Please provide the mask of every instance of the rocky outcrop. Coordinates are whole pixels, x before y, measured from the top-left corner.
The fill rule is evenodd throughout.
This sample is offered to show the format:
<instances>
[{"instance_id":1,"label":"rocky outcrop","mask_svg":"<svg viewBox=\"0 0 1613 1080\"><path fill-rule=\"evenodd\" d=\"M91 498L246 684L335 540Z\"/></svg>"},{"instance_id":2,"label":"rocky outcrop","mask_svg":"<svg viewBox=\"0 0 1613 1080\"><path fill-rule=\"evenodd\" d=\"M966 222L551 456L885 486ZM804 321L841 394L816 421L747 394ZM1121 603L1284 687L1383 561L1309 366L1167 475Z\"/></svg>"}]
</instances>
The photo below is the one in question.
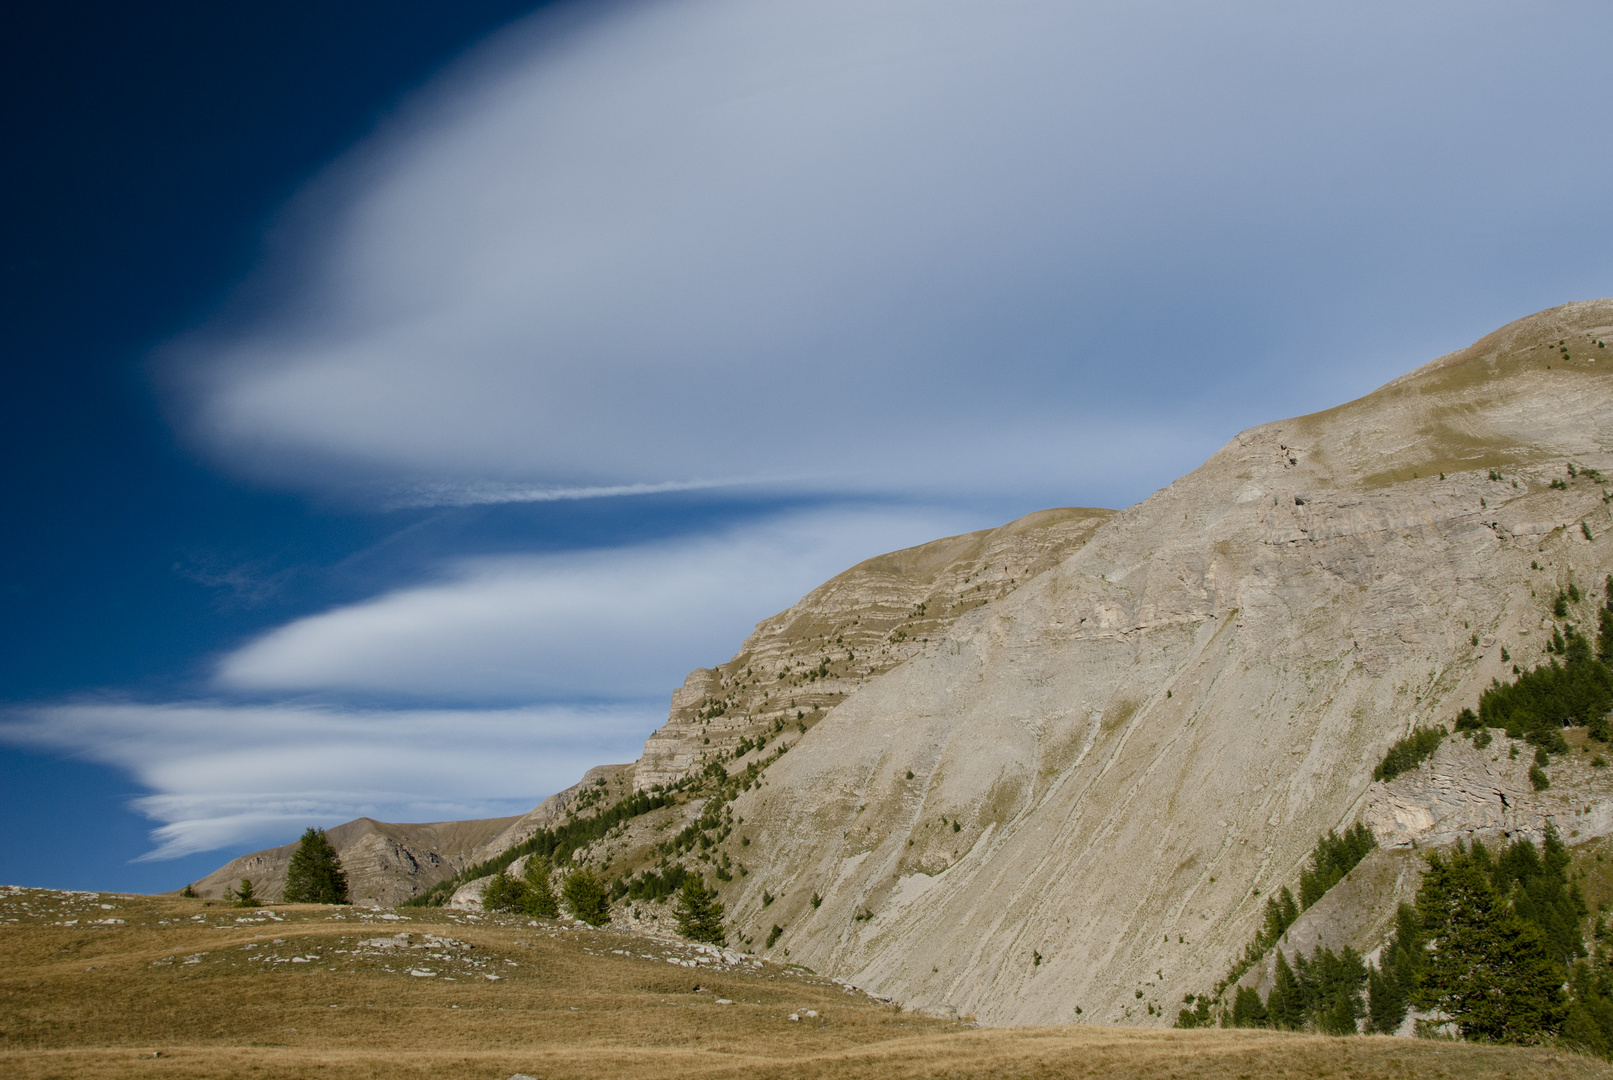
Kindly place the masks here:
<instances>
[{"instance_id":1,"label":"rocky outcrop","mask_svg":"<svg viewBox=\"0 0 1613 1080\"><path fill-rule=\"evenodd\" d=\"M1550 788L1536 790L1528 774L1536 749L1497 730L1486 745L1478 745L1470 732L1446 739L1428 762L1388 781L1372 784L1364 796L1360 818L1371 828L1380 846L1293 923L1282 940L1237 983L1268 995L1275 979L1275 953L1310 956L1318 946L1341 952L1347 946L1373 960L1393 930L1397 906L1414 901L1430 851L1480 841L1494 850L1519 838L1540 844L1551 827L1570 848L1613 834L1613 776L1607 764L1595 764L1607 748L1587 741L1583 729L1568 731L1572 752L1554 758L1549 769Z\"/></svg>"},{"instance_id":2,"label":"rocky outcrop","mask_svg":"<svg viewBox=\"0 0 1613 1080\"><path fill-rule=\"evenodd\" d=\"M348 879L350 900L358 904L394 906L422 893L474 863L487 843L517 821L516 817L422 824L393 824L362 817L326 831L341 860ZM235 858L191 887L202 897L222 898L244 878L252 880L256 894L271 902L283 896L287 870L297 842Z\"/></svg>"},{"instance_id":3,"label":"rocky outcrop","mask_svg":"<svg viewBox=\"0 0 1613 1080\"><path fill-rule=\"evenodd\" d=\"M1035 512L999 528L951 537L867 560L818 587L791 608L760 623L729 662L712 669L695 669L673 695L668 722L649 739L633 776L640 791L672 782L731 752L742 740L767 738L792 727L804 732L827 710L845 702L863 686L920 653L964 615L997 602L1083 545L1113 512L1094 508L1062 508Z\"/></svg>"},{"instance_id":4,"label":"rocky outcrop","mask_svg":"<svg viewBox=\"0 0 1613 1080\"><path fill-rule=\"evenodd\" d=\"M1528 774L1536 750L1497 731L1494 743L1479 749L1467 738L1447 738L1428 764L1369 790L1362 815L1383 848L1431 848L1479 838L1489 844L1520 836L1539 842L1550 825L1570 844L1613 833L1613 769L1593 764L1595 751L1580 740L1580 751L1556 758L1549 771L1551 787L1536 791Z\"/></svg>"}]
</instances>

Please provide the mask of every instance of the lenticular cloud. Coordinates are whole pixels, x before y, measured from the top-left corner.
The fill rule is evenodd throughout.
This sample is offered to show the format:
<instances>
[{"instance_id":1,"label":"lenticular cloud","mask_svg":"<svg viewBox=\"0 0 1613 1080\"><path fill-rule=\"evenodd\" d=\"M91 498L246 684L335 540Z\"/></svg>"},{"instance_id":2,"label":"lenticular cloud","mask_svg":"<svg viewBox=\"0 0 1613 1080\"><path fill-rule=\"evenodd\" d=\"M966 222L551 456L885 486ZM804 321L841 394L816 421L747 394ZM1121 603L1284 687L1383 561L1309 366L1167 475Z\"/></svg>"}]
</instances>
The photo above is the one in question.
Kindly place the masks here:
<instances>
[{"instance_id":1,"label":"lenticular cloud","mask_svg":"<svg viewBox=\"0 0 1613 1080\"><path fill-rule=\"evenodd\" d=\"M667 0L597 6L535 17L468 58L307 190L276 237L282 253L232 315L169 350L189 432L234 467L303 489L354 485L393 503L501 501L720 485L873 492L1028 493L1045 502L1138 495L1208 453L1243 424L1366 390L1404 365L1382 347L1361 371L1358 330L1292 337L1325 322L1378 326L1382 342L1406 347L1397 318L1427 323L1430 283L1514 267L1502 233L1525 226L1538 242L1606 185L1580 133L1601 104L1569 87L1543 110L1536 49L1572 52L1597 35L1563 32L1540 10L1457 17L1434 6L1113 5L1052 0L820 0L807 4ZM1524 130L1547 145L1580 145L1579 171L1544 170L1529 154L1469 150ZM1522 222L1496 206L1533 207Z\"/></svg>"}]
</instances>

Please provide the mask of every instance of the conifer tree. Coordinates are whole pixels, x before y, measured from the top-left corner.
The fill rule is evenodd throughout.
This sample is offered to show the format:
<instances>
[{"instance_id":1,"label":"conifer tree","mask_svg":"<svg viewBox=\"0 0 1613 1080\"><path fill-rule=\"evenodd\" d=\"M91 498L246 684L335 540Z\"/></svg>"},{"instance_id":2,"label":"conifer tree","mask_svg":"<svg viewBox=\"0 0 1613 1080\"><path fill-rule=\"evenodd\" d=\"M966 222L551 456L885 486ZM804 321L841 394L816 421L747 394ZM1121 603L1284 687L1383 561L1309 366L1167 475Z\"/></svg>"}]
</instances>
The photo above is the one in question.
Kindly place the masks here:
<instances>
[{"instance_id":1,"label":"conifer tree","mask_svg":"<svg viewBox=\"0 0 1613 1080\"><path fill-rule=\"evenodd\" d=\"M1563 972L1552 956L1547 939L1538 928L1518 918L1495 887L1491 873L1498 868L1482 844L1475 842L1470 850L1459 847L1447 858L1430 854L1428 871L1417 896L1417 908L1432 948L1427 972L1412 999L1423 1008L1437 1009L1454 1019L1464 1036L1507 1042L1527 1042L1555 1032L1567 1017L1567 1003L1562 995Z\"/></svg>"},{"instance_id":2,"label":"conifer tree","mask_svg":"<svg viewBox=\"0 0 1613 1080\"><path fill-rule=\"evenodd\" d=\"M610 921L609 899L600 880L586 867L577 867L567 877L562 887L563 896L575 917L594 926L603 926Z\"/></svg>"},{"instance_id":3,"label":"conifer tree","mask_svg":"<svg viewBox=\"0 0 1613 1080\"><path fill-rule=\"evenodd\" d=\"M304 833L288 869L284 898L287 903L348 904L348 883L337 853L323 830L310 827Z\"/></svg>"},{"instance_id":4,"label":"conifer tree","mask_svg":"<svg viewBox=\"0 0 1613 1080\"><path fill-rule=\"evenodd\" d=\"M1286 1030L1301 1030L1304 1026L1308 1005L1306 989L1285 958L1281 950L1276 950L1274 986L1268 997L1266 1009L1270 1026ZM1302 964L1304 959L1296 958Z\"/></svg>"},{"instance_id":5,"label":"conifer tree","mask_svg":"<svg viewBox=\"0 0 1613 1080\"><path fill-rule=\"evenodd\" d=\"M1409 1008L1410 998L1420 984L1428 959L1421 921L1416 909L1402 902L1397 911L1395 932L1380 955L1379 965L1370 972L1368 992L1368 1010L1369 1030L1383 1034L1394 1034L1404 1021Z\"/></svg>"},{"instance_id":6,"label":"conifer tree","mask_svg":"<svg viewBox=\"0 0 1613 1080\"><path fill-rule=\"evenodd\" d=\"M1241 986L1235 992L1231 1021L1231 1026L1242 1028L1267 1026L1268 1014L1266 1005L1261 999L1257 990L1253 988Z\"/></svg>"},{"instance_id":7,"label":"conifer tree","mask_svg":"<svg viewBox=\"0 0 1613 1080\"><path fill-rule=\"evenodd\" d=\"M505 870L501 869L494 874L484 890L481 900L484 911L512 913L524 910L526 895L526 888L524 882L511 878Z\"/></svg>"},{"instance_id":8,"label":"conifer tree","mask_svg":"<svg viewBox=\"0 0 1613 1080\"><path fill-rule=\"evenodd\" d=\"M524 911L531 916L545 918L558 918L560 913L558 903L549 882L551 865L549 861L535 856L529 859L523 879L527 889L524 900Z\"/></svg>"},{"instance_id":9,"label":"conifer tree","mask_svg":"<svg viewBox=\"0 0 1613 1080\"><path fill-rule=\"evenodd\" d=\"M234 906L244 908L260 906L261 902L260 898L256 896L253 884L249 878L242 878L238 889L233 891L226 889L226 896L234 899Z\"/></svg>"},{"instance_id":10,"label":"conifer tree","mask_svg":"<svg viewBox=\"0 0 1613 1080\"><path fill-rule=\"evenodd\" d=\"M680 933L692 940L721 946L726 944L726 933L723 925L724 907L714 890L708 889L700 876L692 874L685 878L677 900L675 916Z\"/></svg>"}]
</instances>

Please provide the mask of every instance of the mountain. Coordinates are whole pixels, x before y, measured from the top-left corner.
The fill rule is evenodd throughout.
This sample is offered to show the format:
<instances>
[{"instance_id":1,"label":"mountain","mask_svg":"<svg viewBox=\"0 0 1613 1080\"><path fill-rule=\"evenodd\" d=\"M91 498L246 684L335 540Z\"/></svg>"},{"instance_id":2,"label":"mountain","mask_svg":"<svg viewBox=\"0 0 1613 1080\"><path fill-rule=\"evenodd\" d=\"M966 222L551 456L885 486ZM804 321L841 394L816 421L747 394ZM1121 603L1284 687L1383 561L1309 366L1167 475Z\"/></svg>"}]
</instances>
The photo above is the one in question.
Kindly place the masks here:
<instances>
[{"instance_id":1,"label":"mountain","mask_svg":"<svg viewBox=\"0 0 1613 1080\"><path fill-rule=\"evenodd\" d=\"M757 852L729 902L737 922L780 925L792 959L922 1007L954 1008L1000 1024L1087 1020L1168 1023L1183 995L1212 985L1258 928L1264 896L1295 880L1318 835L1360 815L1373 797L1373 769L1393 741L1417 725L1449 721L1509 668L1500 650L1527 664L1542 660L1554 595L1570 581L1598 587L1613 564L1605 487L1569 465L1613 470L1613 359L1600 340L1613 334L1613 301L1567 305L1520 321L1343 407L1245 431L1194 472L1109 520L1079 550L1000 601L960 619L944 636L836 709L732 806ZM1595 622L1588 598L1574 620Z\"/></svg>"},{"instance_id":2,"label":"mountain","mask_svg":"<svg viewBox=\"0 0 1613 1080\"><path fill-rule=\"evenodd\" d=\"M327 830L327 836L338 853L348 878L350 899L355 903L389 907L406 901L472 864L488 842L519 819L502 818L423 824L391 824L363 817ZM190 887L201 897L222 898L245 878L252 880L256 894L269 901L279 900L284 891L287 870L297 842L235 858Z\"/></svg>"},{"instance_id":3,"label":"mountain","mask_svg":"<svg viewBox=\"0 0 1613 1080\"><path fill-rule=\"evenodd\" d=\"M1607 471L1613 472L1613 300L1568 304L1513 323L1350 404L1243 432L1198 469L1124 512L1066 509L867 561L758 627L729 663L691 673L638 763L606 768L489 839L479 858L520 843L553 845L563 829L644 790L671 800L562 848L630 885L677 863L717 877L737 940L936 1014L974 1014L987 1023L1171 1022L1184 994L1212 987L1255 934L1267 895L1294 883L1320 833L1365 819L1385 846L1362 876L1417 843L1540 828L1574 806L1521 798L1505 805L1480 762L1452 765L1450 745L1433 762L1450 783L1372 779L1389 745L1418 725L1448 722L1494 680L1545 658L1558 593L1577 585L1569 622L1595 624L1593 595L1613 568ZM1613 832L1613 790L1585 772L1580 838ZM636 919L654 890L637 889L617 909ZM1579 792L1575 773L1553 790Z\"/></svg>"}]
</instances>

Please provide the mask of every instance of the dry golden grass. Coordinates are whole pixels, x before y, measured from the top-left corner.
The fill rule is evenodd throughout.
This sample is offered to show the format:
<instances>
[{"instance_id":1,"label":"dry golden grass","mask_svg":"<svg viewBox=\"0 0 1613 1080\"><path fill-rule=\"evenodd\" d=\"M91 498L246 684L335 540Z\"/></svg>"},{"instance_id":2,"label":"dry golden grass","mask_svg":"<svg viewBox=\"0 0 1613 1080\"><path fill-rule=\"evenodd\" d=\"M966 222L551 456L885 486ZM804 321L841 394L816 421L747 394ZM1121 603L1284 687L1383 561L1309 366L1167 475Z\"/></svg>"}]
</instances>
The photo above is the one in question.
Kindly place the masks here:
<instances>
[{"instance_id":1,"label":"dry golden grass","mask_svg":"<svg viewBox=\"0 0 1613 1080\"><path fill-rule=\"evenodd\" d=\"M1262 1032L1184 1032L1107 1028L981 1029L914 1016L808 974L779 968L690 968L665 961L690 951L619 934L430 910L385 913L318 907L275 907L270 917L197 901L23 892L0 893L0 1071L10 1077L363 1077L502 1080L518 1073L544 1078L777 1076L802 1078L1009 1077L1199 1078L1221 1080L1265 1077L1409 1078L1613 1078L1602 1062L1562 1052L1376 1038L1336 1039ZM409 943L385 949L359 945L409 932ZM424 941L426 933L468 944L469 949Z\"/></svg>"}]
</instances>

